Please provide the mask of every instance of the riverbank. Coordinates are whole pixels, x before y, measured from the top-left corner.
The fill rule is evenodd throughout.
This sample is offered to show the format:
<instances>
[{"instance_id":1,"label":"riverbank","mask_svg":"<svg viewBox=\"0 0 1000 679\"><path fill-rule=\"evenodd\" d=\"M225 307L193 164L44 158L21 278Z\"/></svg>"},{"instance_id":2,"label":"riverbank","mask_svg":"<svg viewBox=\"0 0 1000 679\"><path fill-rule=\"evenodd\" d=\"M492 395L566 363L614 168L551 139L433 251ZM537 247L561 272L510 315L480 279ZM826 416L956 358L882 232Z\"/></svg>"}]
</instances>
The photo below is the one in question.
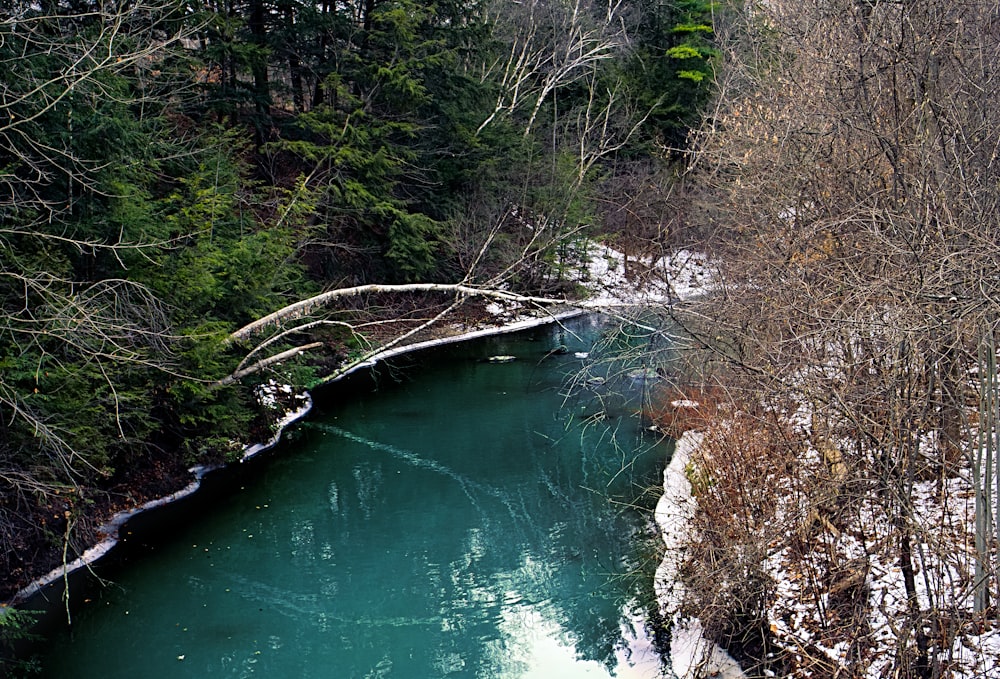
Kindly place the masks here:
<instances>
[{"instance_id":1,"label":"riverbank","mask_svg":"<svg viewBox=\"0 0 1000 679\"><path fill-rule=\"evenodd\" d=\"M925 633L941 650L923 666L947 667L948 676L970 679L995 676L1000 668L1000 630L993 610L977 612L974 607L976 561L974 526L976 491L973 471L966 464L945 478L914 479L910 494L910 541L900 542L898 517L888 510L864 468L847 463L852 441L823 439L825 450L814 445L808 407L789 408L777 413L730 394L709 420L694 412L698 433L684 433L664 478L665 492L656 513L668 548L656 582L665 617L673 621L674 668L679 677L692 667L694 676L712 676L700 662L714 655L688 642L689 635L700 638L699 615L711 637L729 641L755 676L824 677L839 674L875 679L894 674L921 677L918 636ZM910 545L909 559L900 559L901 545ZM928 456L933 452L928 441L923 452Z\"/></svg>"},{"instance_id":2,"label":"riverbank","mask_svg":"<svg viewBox=\"0 0 1000 679\"><path fill-rule=\"evenodd\" d=\"M116 513L103 523L98 530L103 537L98 543L86 550L81 555L38 578L18 592L5 606L17 605L40 593L48 586L61 581L65 582L68 577L80 569L91 567L108 554L120 542L120 534L130 520L146 512L164 507L194 495L201 487L204 476L225 466L221 465L199 465L188 469L192 479L186 486L172 493ZM307 394L301 394L304 404L297 409L285 413L276 424L274 436L266 442L255 443L245 447L240 458L241 463L256 455L272 448L278 444L285 429L290 425L308 415L312 407L312 398Z\"/></svg>"},{"instance_id":3,"label":"riverbank","mask_svg":"<svg viewBox=\"0 0 1000 679\"><path fill-rule=\"evenodd\" d=\"M99 528L100 540L77 557L40 576L18 591L4 606L17 606L56 583L64 583L70 575L82 569L91 567L104 557L119 543L121 534L130 520L146 512L161 508L196 494L206 474L224 468L225 464L212 465L199 465L189 469L190 481L183 487L173 492L118 512L104 520ZM588 313L585 309L573 308L550 314L542 314L533 316L519 315L499 325L474 329L450 328L451 334L392 348L350 368L328 384L343 379L360 370L366 369L391 358L427 349L489 336L517 332L557 322ZM272 426L273 435L268 441L251 443L243 447L233 464L244 463L276 446L287 428L307 416L312 408L312 399L307 391L286 395L286 401L304 401L301 406L283 411Z\"/></svg>"},{"instance_id":4,"label":"riverbank","mask_svg":"<svg viewBox=\"0 0 1000 679\"><path fill-rule=\"evenodd\" d=\"M603 249L592 256L592 264L581 283L592 287L593 298L577 305L547 312L532 311L532 315L517 307L495 305L488 310L495 323L486 322L476 327L442 325L434 338L391 348L344 372L336 379L341 379L357 371L393 357L426 349L488 336L515 332L568 319L586 313L608 310L616 313L626 307L640 306L657 300L661 303L680 300L685 296L703 291L706 267L703 258L686 252L678 256L674 264L664 268L667 278L654 285L636 288L625 273L625 259L613 250ZM129 521L140 515L192 496L200 490L202 477L223 465L193 467L189 470L190 479L186 485L163 496L117 512L103 523L100 530L101 540L82 554L45 574L17 593L14 602L21 602L55 585L65 585L72 573L90 567L110 552L118 542ZM275 384L271 393L257 394L260 400L281 394L271 405L295 403L297 397L305 402L281 413L272 426L273 436L267 441L245 446L234 458L240 462L246 462L277 444L285 428L308 414L312 406L308 394L296 395L284 386Z\"/></svg>"},{"instance_id":5,"label":"riverbank","mask_svg":"<svg viewBox=\"0 0 1000 679\"><path fill-rule=\"evenodd\" d=\"M741 679L745 676L737 663L715 643L706 639L699 618L684 615L685 587L682 570L688 557L691 538L690 527L698 508L688 476L692 458L704 439L701 432L687 431L676 441L673 453L663 475L663 492L656 506L655 517L664 545L664 556L656 571L654 585L662 617L670 626L670 664L676 675L682 679L693 677L716 677L720 679Z\"/></svg>"}]
</instances>

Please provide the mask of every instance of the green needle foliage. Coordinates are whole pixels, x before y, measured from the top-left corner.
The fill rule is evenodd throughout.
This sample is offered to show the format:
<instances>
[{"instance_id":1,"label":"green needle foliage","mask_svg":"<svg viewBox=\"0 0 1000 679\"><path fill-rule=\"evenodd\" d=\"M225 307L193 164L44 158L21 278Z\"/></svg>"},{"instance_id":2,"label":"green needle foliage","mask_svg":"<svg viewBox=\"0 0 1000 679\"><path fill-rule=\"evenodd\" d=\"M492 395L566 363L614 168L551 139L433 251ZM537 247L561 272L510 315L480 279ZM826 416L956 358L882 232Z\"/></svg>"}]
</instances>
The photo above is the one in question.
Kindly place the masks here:
<instances>
[{"instance_id":1,"label":"green needle foliage","mask_svg":"<svg viewBox=\"0 0 1000 679\"><path fill-rule=\"evenodd\" d=\"M710 5L636 0L611 28L617 32L581 68L549 58L518 74L531 98L498 107L513 90L506 63L523 48L551 56L600 22L604 6L581 4L583 24L572 24L567 7L553 5L534 34L521 30L536 1L516 7L487 0L371 0L361 3L309 3L292 0L101 2L94 0L16 1L0 9L0 274L0 549L4 596L58 559L54 552L28 559L32 546L70 539L69 554L86 547L98 516L142 483L182 474L186 464L220 460L244 443L269 433L251 389L267 378L310 384L336 357L367 345L342 326L316 324L313 331L279 337L267 348L272 354L320 341L328 357L290 358L235 383L219 381L264 357L228 341L233 329L326 288L364 283L500 281L532 293L563 285L575 252L568 241L599 230L600 187L615 182L621 157L658 162L655 141L680 139L696 120L711 79ZM357 313L395 314L371 306Z\"/></svg>"}]
</instances>

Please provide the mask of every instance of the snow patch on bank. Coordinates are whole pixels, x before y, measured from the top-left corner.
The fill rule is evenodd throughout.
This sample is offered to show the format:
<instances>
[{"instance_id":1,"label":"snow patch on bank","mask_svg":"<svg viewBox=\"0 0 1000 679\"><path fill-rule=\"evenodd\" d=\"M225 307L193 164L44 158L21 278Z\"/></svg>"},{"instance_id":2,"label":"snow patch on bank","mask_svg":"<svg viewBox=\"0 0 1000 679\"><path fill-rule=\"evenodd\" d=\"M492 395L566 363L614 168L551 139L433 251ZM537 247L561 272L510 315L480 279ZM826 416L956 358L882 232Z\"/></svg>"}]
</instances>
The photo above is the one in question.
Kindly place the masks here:
<instances>
[{"instance_id":1,"label":"snow patch on bank","mask_svg":"<svg viewBox=\"0 0 1000 679\"><path fill-rule=\"evenodd\" d=\"M626 257L623 253L605 245L591 244L586 253L587 264L578 281L591 292L591 297L582 304L587 308L630 306L653 302L670 303L688 300L704 294L711 289L713 279L710 259L702 253L684 250L659 258L643 257Z\"/></svg>"},{"instance_id":2,"label":"snow patch on bank","mask_svg":"<svg viewBox=\"0 0 1000 679\"><path fill-rule=\"evenodd\" d=\"M655 518L665 545L664 556L657 570L654 585L662 616L671 621L680 611L683 600L683 584L680 578L680 570L685 560L690 521L694 518L697 504L692 494L692 487L685 471L690 461L691 454L700 444L703 438L700 433L686 432L676 441L673 454L663 474L663 493L658 501L655 511Z\"/></svg>"},{"instance_id":3,"label":"snow patch on bank","mask_svg":"<svg viewBox=\"0 0 1000 679\"><path fill-rule=\"evenodd\" d=\"M79 557L56 568L19 591L12 600L13 605L24 602L50 585L66 578L79 569L91 566L111 551L120 542L120 530L129 520L142 513L171 504L189 496L198 491L206 474L224 465L198 465L189 469L194 479L185 487L171 494L151 500L136 507L118 512L97 530L103 538L98 544L86 550ZM274 434L267 442L255 444L244 449L239 461L244 462L254 456L273 447L278 443L285 428L294 422L304 417L310 412L313 403L309 393L296 394L296 399L303 403L300 407L285 414L274 426Z\"/></svg>"},{"instance_id":4,"label":"snow patch on bank","mask_svg":"<svg viewBox=\"0 0 1000 679\"><path fill-rule=\"evenodd\" d=\"M292 385L279 383L272 379L266 384L259 385L254 391L256 397L260 405L266 409L283 411L282 415L271 427L274 434L270 440L264 443L258 443L245 447L240 458L240 462L245 462L257 455L273 447L280 439L282 432L290 425L306 416L311 410L313 402L311 396L308 392L296 392ZM290 408L281 403L289 401L299 406Z\"/></svg>"},{"instance_id":5,"label":"snow patch on bank","mask_svg":"<svg viewBox=\"0 0 1000 679\"><path fill-rule=\"evenodd\" d=\"M921 611L942 610L959 611L950 647L941 651L937 658L953 679L1000 678L1000 628L994 622L974 614L972 603L976 554L974 544L975 490L967 471L956 478L915 483L912 493L916 577L913 584ZM843 534L825 537L827 550L834 550L842 563L855 565L859 582L863 582L868 608L864 628L854 632L866 635L868 665L862 668L869 679L880 679L898 672L898 649L903 635L910 634L904 623L911 616L904 577L895 548L893 518L887 515L876 498L867 498L856 518L857 524L847 526ZM801 570L805 558L813 569L828 568L820 556L790 554L788 548L773 555L765 564L769 576L778 585L768 614L776 642L788 648L806 648L823 654L830 667L847 669L850 665L851 644L843 640L827 643L812 594Z\"/></svg>"},{"instance_id":6,"label":"snow patch on bank","mask_svg":"<svg viewBox=\"0 0 1000 679\"><path fill-rule=\"evenodd\" d=\"M744 675L736 661L714 643L705 639L699 619L684 616L681 610L684 597L684 586L681 577L681 568L687 557L686 548L689 543L689 529L698 508L687 473L692 454L702 444L703 434L687 431L676 441L672 457L664 472L663 493L656 506L655 517L665 544L664 556L656 572L654 585L663 618L671 623L670 661L675 674L681 679L704 676L719 677L723 679L742 679Z\"/></svg>"},{"instance_id":7,"label":"snow patch on bank","mask_svg":"<svg viewBox=\"0 0 1000 679\"><path fill-rule=\"evenodd\" d=\"M588 297L574 304L578 309L599 312L603 309L612 309L649 304L670 304L691 300L710 292L713 287L713 264L706 254L695 251L683 250L661 257L630 257L612 247L591 241L580 257L582 265L567 275L569 279L587 290ZM515 325L524 322L538 324L538 317L524 315L524 305L514 302L490 301L485 309L500 322L513 324L510 331L524 329Z\"/></svg>"}]
</instances>

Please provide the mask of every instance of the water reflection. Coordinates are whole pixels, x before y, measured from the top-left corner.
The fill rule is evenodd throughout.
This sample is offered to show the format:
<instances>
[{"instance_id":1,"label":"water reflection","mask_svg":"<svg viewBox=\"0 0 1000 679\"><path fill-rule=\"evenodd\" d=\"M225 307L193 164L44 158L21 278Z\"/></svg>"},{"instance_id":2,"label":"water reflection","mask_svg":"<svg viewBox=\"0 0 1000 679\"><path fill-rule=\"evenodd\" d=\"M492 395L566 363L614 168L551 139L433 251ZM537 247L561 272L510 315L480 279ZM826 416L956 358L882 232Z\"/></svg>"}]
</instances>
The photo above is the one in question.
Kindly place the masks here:
<instances>
[{"instance_id":1,"label":"water reflection","mask_svg":"<svg viewBox=\"0 0 1000 679\"><path fill-rule=\"evenodd\" d=\"M119 577L122 587L106 591L100 604L76 616L77 633L61 640L73 653L50 653L46 677L390 677L394 678L653 677L660 671L637 624L627 605L632 593L622 586L642 518L609 502L613 497L628 503L643 485L656 483L662 453L639 441L639 427L625 393L616 397L620 409L599 426L582 426L564 393L566 376L580 367L572 352L590 350L589 340L564 334L568 354L551 355L552 334L539 334L535 342L506 338L459 350L398 384L380 381L374 395L336 405L301 429L297 449L267 462L262 473L213 513ZM518 355L514 363L492 364L478 359L497 354ZM114 645L119 651L112 662L99 650Z\"/></svg>"}]
</instances>

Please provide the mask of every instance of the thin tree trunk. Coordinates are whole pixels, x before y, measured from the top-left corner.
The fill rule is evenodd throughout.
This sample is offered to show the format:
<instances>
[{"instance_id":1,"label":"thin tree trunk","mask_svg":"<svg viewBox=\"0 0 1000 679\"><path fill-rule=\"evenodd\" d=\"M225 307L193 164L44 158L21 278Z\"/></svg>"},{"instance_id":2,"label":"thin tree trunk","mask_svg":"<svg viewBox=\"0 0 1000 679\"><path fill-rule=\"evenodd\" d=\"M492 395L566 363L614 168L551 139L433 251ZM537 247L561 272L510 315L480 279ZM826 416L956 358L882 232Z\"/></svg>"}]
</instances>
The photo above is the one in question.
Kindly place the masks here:
<instances>
[{"instance_id":1,"label":"thin tree trunk","mask_svg":"<svg viewBox=\"0 0 1000 679\"><path fill-rule=\"evenodd\" d=\"M913 676L926 678L930 676L928 654L929 642L924 626L915 584L915 577L913 565L911 536L907 524L907 519L901 511L897 516L896 526L899 542L900 567L904 578L904 584L907 600L909 617L913 630L917 651Z\"/></svg>"},{"instance_id":2,"label":"thin tree trunk","mask_svg":"<svg viewBox=\"0 0 1000 679\"><path fill-rule=\"evenodd\" d=\"M254 103L257 116L256 125L258 145L265 142L270 125L270 109L271 101L268 70L266 20L263 0L251 0L251 10L248 22L254 44L258 50L251 60L251 68L254 84Z\"/></svg>"},{"instance_id":3,"label":"thin tree trunk","mask_svg":"<svg viewBox=\"0 0 1000 679\"><path fill-rule=\"evenodd\" d=\"M980 397L979 414L979 429L977 450L972 465L972 473L975 496L975 542L976 558L974 578L974 610L979 613L986 611L990 604L991 547L993 518L992 493L996 453L995 442L997 422L996 373L996 347L991 331L980 347L979 358Z\"/></svg>"}]
</instances>

